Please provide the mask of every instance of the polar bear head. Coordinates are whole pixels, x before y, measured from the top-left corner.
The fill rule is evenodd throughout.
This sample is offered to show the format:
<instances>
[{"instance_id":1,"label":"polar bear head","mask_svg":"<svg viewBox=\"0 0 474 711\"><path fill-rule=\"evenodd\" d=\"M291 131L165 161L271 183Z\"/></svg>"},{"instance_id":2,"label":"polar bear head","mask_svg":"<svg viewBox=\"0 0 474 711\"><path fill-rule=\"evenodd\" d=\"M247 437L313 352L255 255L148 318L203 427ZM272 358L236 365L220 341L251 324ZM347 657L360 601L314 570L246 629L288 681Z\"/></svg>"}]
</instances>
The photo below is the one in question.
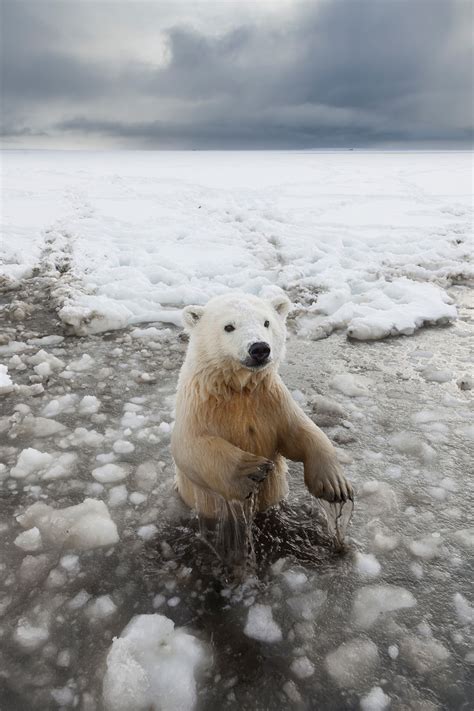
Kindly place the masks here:
<instances>
[{"instance_id":1,"label":"polar bear head","mask_svg":"<svg viewBox=\"0 0 474 711\"><path fill-rule=\"evenodd\" d=\"M263 371L276 366L284 357L286 334L286 318L291 306L290 302L284 293L266 300L246 293L229 293L211 299L205 306L188 306L183 311L183 321L190 336L190 352L203 366L208 365L236 370L243 369L254 372Z\"/></svg>"}]
</instances>

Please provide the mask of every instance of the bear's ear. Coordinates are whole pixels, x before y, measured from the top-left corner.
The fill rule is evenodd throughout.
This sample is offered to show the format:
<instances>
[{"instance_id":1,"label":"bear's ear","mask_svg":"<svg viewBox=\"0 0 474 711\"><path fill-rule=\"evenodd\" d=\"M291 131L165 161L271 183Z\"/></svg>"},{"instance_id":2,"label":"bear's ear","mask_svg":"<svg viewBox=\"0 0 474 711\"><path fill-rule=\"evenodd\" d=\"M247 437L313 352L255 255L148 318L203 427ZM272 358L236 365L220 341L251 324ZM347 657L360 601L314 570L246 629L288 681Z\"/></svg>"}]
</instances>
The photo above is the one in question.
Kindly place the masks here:
<instances>
[{"instance_id":1,"label":"bear's ear","mask_svg":"<svg viewBox=\"0 0 474 711\"><path fill-rule=\"evenodd\" d=\"M291 308L291 303L289 299L283 294L270 298L270 303L280 317L285 321Z\"/></svg>"},{"instance_id":2,"label":"bear's ear","mask_svg":"<svg viewBox=\"0 0 474 711\"><path fill-rule=\"evenodd\" d=\"M204 307L199 305L191 305L184 308L182 312L182 317L183 323L185 328L190 330L196 326L202 316L204 312Z\"/></svg>"}]
</instances>

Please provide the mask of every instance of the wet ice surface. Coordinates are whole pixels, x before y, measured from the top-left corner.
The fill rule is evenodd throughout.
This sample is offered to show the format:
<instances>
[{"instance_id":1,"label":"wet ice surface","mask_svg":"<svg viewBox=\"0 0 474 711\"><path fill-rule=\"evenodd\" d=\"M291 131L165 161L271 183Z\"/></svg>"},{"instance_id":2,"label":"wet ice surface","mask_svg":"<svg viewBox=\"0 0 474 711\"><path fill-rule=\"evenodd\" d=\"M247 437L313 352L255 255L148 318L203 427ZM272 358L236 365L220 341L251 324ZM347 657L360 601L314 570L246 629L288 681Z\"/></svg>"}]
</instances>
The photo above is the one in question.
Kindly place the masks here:
<instances>
[{"instance_id":1,"label":"wet ice surface","mask_svg":"<svg viewBox=\"0 0 474 711\"><path fill-rule=\"evenodd\" d=\"M314 510L302 483L301 467L291 466L289 510L269 523L262 541L273 550L266 562L231 572L200 539L199 528L172 493L172 468L169 451L174 389L185 346L177 330L128 330L84 338L66 337L44 304L49 280L37 276L3 298L27 302L33 311L27 317L6 322L6 332L13 340L0 351L15 389L1 394L1 545L0 632L1 704L2 710L76 708L93 711L119 704L106 692L132 668L130 682L137 708L148 708L147 669L157 689L166 689L164 709L191 707L196 696L198 709L384 709L467 709L472 698L468 683L474 660L472 590L474 528L472 518L472 304L469 291L461 286L449 289L460 308L460 320L451 327L422 330L414 336L371 343L351 343L339 334L319 343L290 337L283 377L305 409L336 443L341 461L358 491L346 554L342 555L324 545L309 556ZM163 638L168 646L166 675L161 674ZM135 615L160 615L147 625L140 616L128 627ZM181 696L165 685L176 676ZM175 622L175 630L160 621L163 616ZM306 554L292 557L299 545Z\"/></svg>"}]
</instances>

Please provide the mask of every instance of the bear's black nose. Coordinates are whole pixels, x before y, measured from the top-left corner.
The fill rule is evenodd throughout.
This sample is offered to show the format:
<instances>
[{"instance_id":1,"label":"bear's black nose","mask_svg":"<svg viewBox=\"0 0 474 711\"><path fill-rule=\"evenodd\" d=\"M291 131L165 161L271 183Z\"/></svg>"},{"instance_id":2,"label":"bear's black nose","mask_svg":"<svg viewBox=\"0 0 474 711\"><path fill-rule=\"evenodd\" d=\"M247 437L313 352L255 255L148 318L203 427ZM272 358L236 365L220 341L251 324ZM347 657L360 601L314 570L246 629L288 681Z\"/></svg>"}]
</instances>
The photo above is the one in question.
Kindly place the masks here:
<instances>
[{"instance_id":1,"label":"bear's black nose","mask_svg":"<svg viewBox=\"0 0 474 711\"><path fill-rule=\"evenodd\" d=\"M250 346L248 351L250 356L259 363L263 363L270 355L270 346L265 342L255 342Z\"/></svg>"}]
</instances>

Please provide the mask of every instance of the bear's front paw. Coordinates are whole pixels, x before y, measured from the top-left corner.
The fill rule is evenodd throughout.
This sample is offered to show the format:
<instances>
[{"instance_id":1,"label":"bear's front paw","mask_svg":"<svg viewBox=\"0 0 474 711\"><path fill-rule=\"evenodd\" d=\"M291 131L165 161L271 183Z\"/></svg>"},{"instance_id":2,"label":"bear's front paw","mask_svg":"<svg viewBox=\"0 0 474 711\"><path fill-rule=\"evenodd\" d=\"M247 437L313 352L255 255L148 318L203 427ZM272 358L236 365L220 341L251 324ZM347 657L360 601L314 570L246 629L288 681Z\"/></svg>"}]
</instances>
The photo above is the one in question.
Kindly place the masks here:
<instances>
[{"instance_id":1,"label":"bear's front paw","mask_svg":"<svg viewBox=\"0 0 474 711\"><path fill-rule=\"evenodd\" d=\"M274 464L271 460L267 460L259 466L256 471L248 475L251 480L259 484L263 482L266 478L269 472L274 469Z\"/></svg>"},{"instance_id":2,"label":"bear's front paw","mask_svg":"<svg viewBox=\"0 0 474 711\"><path fill-rule=\"evenodd\" d=\"M339 469L337 462L331 460L324 464L319 462L317 468L311 468L305 467L305 483L308 489L313 496L324 499L330 502L344 502L348 500L353 500L354 496L352 485L342 474Z\"/></svg>"},{"instance_id":3,"label":"bear's front paw","mask_svg":"<svg viewBox=\"0 0 474 711\"><path fill-rule=\"evenodd\" d=\"M247 498L252 494L257 491L260 484L265 480L267 476L274 468L274 463L266 458L248 454L239 464L237 472L236 483L241 492L243 499Z\"/></svg>"}]
</instances>

